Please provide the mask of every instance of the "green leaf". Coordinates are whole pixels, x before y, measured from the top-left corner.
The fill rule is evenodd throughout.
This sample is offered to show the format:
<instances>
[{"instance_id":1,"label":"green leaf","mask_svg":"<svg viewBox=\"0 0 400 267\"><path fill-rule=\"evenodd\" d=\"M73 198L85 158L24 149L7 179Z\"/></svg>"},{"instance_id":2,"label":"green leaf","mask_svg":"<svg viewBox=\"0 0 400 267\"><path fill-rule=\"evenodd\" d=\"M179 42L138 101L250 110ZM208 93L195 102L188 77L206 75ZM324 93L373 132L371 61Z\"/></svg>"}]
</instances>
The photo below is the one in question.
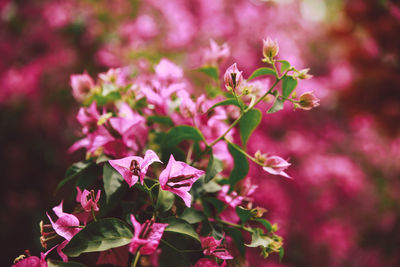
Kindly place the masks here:
<instances>
[{"instance_id":1,"label":"green leaf","mask_svg":"<svg viewBox=\"0 0 400 267\"><path fill-rule=\"evenodd\" d=\"M84 103L89 105L95 100L98 106L103 106L107 104L108 103L113 102L120 99L121 97L120 93L116 91L112 92L111 92L106 95L99 95L97 94L92 97L87 103L86 102Z\"/></svg>"},{"instance_id":2,"label":"green leaf","mask_svg":"<svg viewBox=\"0 0 400 267\"><path fill-rule=\"evenodd\" d=\"M74 262L69 261L69 262L58 261L50 259L46 261L48 262L47 263L48 267L84 267L86 266L80 263Z\"/></svg>"},{"instance_id":3,"label":"green leaf","mask_svg":"<svg viewBox=\"0 0 400 267\"><path fill-rule=\"evenodd\" d=\"M168 191L165 191L160 189L158 193L158 196L156 205L155 209L161 211L159 212L164 212L170 210L174 203L175 198L174 194Z\"/></svg>"},{"instance_id":4,"label":"green leaf","mask_svg":"<svg viewBox=\"0 0 400 267\"><path fill-rule=\"evenodd\" d=\"M175 218L176 217L170 217L165 219L164 220L163 218L162 223L167 223L168 225L165 229L164 231L167 232L177 233L188 236L200 242L199 236L190 224L184 220Z\"/></svg>"},{"instance_id":5,"label":"green leaf","mask_svg":"<svg viewBox=\"0 0 400 267\"><path fill-rule=\"evenodd\" d=\"M193 127L185 125L181 125L173 128L169 130L167 134L165 136L163 142L163 147L172 147L177 145L184 140L188 140L201 141L205 140L201 132L197 129Z\"/></svg>"},{"instance_id":6,"label":"green leaf","mask_svg":"<svg viewBox=\"0 0 400 267\"><path fill-rule=\"evenodd\" d=\"M268 220L262 218L256 219L254 220L260 223L265 227L268 232L271 232L272 230L272 225Z\"/></svg>"},{"instance_id":7,"label":"green leaf","mask_svg":"<svg viewBox=\"0 0 400 267\"><path fill-rule=\"evenodd\" d=\"M63 250L65 254L71 257L76 257L83 253L91 252L104 251L109 249L126 245L130 243L133 235L129 226L121 220L114 218L105 218L91 223L84 228L74 236Z\"/></svg>"},{"instance_id":8,"label":"green leaf","mask_svg":"<svg viewBox=\"0 0 400 267\"><path fill-rule=\"evenodd\" d=\"M61 180L57 186L56 191L57 191L62 187L69 181L81 174L92 165L92 162L90 161L82 161L72 164L67 170L65 176L65 177L62 181Z\"/></svg>"},{"instance_id":9,"label":"green leaf","mask_svg":"<svg viewBox=\"0 0 400 267\"><path fill-rule=\"evenodd\" d=\"M207 169L205 176L205 183L207 183L211 180L219 173L223 170L223 166L222 161L220 161L217 157L216 159L212 153L211 153L208 164Z\"/></svg>"},{"instance_id":10,"label":"green leaf","mask_svg":"<svg viewBox=\"0 0 400 267\"><path fill-rule=\"evenodd\" d=\"M284 74L286 71L287 70L291 67L291 65L288 61L284 60L279 60L279 61L281 64L281 74Z\"/></svg>"},{"instance_id":11,"label":"green leaf","mask_svg":"<svg viewBox=\"0 0 400 267\"><path fill-rule=\"evenodd\" d=\"M105 155L106 154L101 154L96 160L96 164L100 164L106 162L111 159L111 158Z\"/></svg>"},{"instance_id":12,"label":"green leaf","mask_svg":"<svg viewBox=\"0 0 400 267\"><path fill-rule=\"evenodd\" d=\"M244 178L245 178L248 173L249 169L249 164L246 156L232 144L228 143L228 149L234 160L234 167L230 174L229 179L230 186L230 190L233 190L235 184Z\"/></svg>"},{"instance_id":13,"label":"green leaf","mask_svg":"<svg viewBox=\"0 0 400 267\"><path fill-rule=\"evenodd\" d=\"M221 190L221 186L217 183L213 181L209 181L208 183L203 184L203 188L205 192L210 193L215 193Z\"/></svg>"},{"instance_id":14,"label":"green leaf","mask_svg":"<svg viewBox=\"0 0 400 267\"><path fill-rule=\"evenodd\" d=\"M228 227L224 227L225 232L233 239L242 257L244 257L245 253L245 249L243 236L240 230L239 230L235 228Z\"/></svg>"},{"instance_id":15,"label":"green leaf","mask_svg":"<svg viewBox=\"0 0 400 267\"><path fill-rule=\"evenodd\" d=\"M297 83L297 79L296 79L291 76L285 76L282 81L282 96L284 99L288 98L293 91L296 87L298 82Z\"/></svg>"},{"instance_id":16,"label":"green leaf","mask_svg":"<svg viewBox=\"0 0 400 267\"><path fill-rule=\"evenodd\" d=\"M283 107L284 101L279 98L279 93L276 91L273 92L273 93L275 97L273 104L269 109L267 112L268 114L273 113L283 109Z\"/></svg>"},{"instance_id":17,"label":"green leaf","mask_svg":"<svg viewBox=\"0 0 400 267\"><path fill-rule=\"evenodd\" d=\"M279 261L281 262L284 256L284 249L282 245L279 250Z\"/></svg>"},{"instance_id":18,"label":"green leaf","mask_svg":"<svg viewBox=\"0 0 400 267\"><path fill-rule=\"evenodd\" d=\"M224 202L223 202L217 198L213 197L207 197L203 198L203 201L210 203L215 209L217 212L218 213L222 212L225 208L225 206Z\"/></svg>"},{"instance_id":19,"label":"green leaf","mask_svg":"<svg viewBox=\"0 0 400 267\"><path fill-rule=\"evenodd\" d=\"M207 110L207 114L208 113L214 109L215 108L219 106L221 106L234 105L240 107L239 103L238 102L235 98L228 98L224 100L215 104Z\"/></svg>"},{"instance_id":20,"label":"green leaf","mask_svg":"<svg viewBox=\"0 0 400 267\"><path fill-rule=\"evenodd\" d=\"M194 224L202 221L206 219L207 219L203 212L197 210L192 208L186 208L179 218L184 220L191 224Z\"/></svg>"},{"instance_id":21,"label":"green leaf","mask_svg":"<svg viewBox=\"0 0 400 267\"><path fill-rule=\"evenodd\" d=\"M202 67L197 70L199 71L206 74L207 75L217 81L219 80L219 78L218 69L216 67L212 66L204 66L206 67Z\"/></svg>"},{"instance_id":22,"label":"green leaf","mask_svg":"<svg viewBox=\"0 0 400 267\"><path fill-rule=\"evenodd\" d=\"M237 206L236 208L236 212L238 216L243 224L247 222L252 217L251 210L246 209L240 206Z\"/></svg>"},{"instance_id":23,"label":"green leaf","mask_svg":"<svg viewBox=\"0 0 400 267\"><path fill-rule=\"evenodd\" d=\"M263 68L256 69L247 80L249 81L257 77L265 75L272 75L276 76L276 72L273 69L265 67L261 67Z\"/></svg>"},{"instance_id":24,"label":"green leaf","mask_svg":"<svg viewBox=\"0 0 400 267\"><path fill-rule=\"evenodd\" d=\"M239 122L240 132L241 139L243 147L246 147L248 139L257 127L261 121L262 117L262 112L258 109L251 109L243 116Z\"/></svg>"},{"instance_id":25,"label":"green leaf","mask_svg":"<svg viewBox=\"0 0 400 267\"><path fill-rule=\"evenodd\" d=\"M115 193L116 194L121 187L124 182L124 179L119 172L117 172L108 162L104 164L103 169L103 177L104 189L106 196L107 202L108 204L113 197Z\"/></svg>"},{"instance_id":26,"label":"green leaf","mask_svg":"<svg viewBox=\"0 0 400 267\"><path fill-rule=\"evenodd\" d=\"M162 124L168 126L173 126L174 124L171 118L167 116L162 116L152 115L147 117L147 122L152 123L157 123Z\"/></svg>"},{"instance_id":27,"label":"green leaf","mask_svg":"<svg viewBox=\"0 0 400 267\"><path fill-rule=\"evenodd\" d=\"M259 228L257 228L253 229L251 244L245 244L246 246L251 247L257 247L268 248L268 247L273 241L271 238L263 234L263 230Z\"/></svg>"}]
</instances>

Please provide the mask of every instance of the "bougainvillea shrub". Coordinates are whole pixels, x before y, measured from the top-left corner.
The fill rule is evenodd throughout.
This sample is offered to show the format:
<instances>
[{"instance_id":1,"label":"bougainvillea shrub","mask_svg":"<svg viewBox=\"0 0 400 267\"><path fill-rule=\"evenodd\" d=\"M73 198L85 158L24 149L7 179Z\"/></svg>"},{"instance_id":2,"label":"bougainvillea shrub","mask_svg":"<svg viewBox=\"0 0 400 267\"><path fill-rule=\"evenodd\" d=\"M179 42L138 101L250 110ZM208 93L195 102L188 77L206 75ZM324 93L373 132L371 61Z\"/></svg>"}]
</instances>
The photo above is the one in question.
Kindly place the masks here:
<instances>
[{"instance_id":1,"label":"bougainvillea shrub","mask_svg":"<svg viewBox=\"0 0 400 267\"><path fill-rule=\"evenodd\" d=\"M197 70L209 76L209 84L220 83L224 88L214 86L208 94L194 95L195 87L205 87L201 84L195 85L185 77L182 69L168 59L161 59L157 65L135 71L134 67L110 69L106 72L100 73L95 82L87 73L71 75L72 94L82 105L76 117L82 127L81 138L70 147L70 153L83 148L86 152L85 160L75 163L68 169L66 178L59 183L57 189L76 179L75 208L70 212L64 212L64 200L52 209L56 217L46 212L47 219L40 221L41 244L45 251L40 258L28 255L16 259L15 266L24 266L30 261L38 261L38 265L60 265L83 254L97 252L97 261L82 260L89 265L100 264L128 265L136 266L139 261L149 261L158 266L170 266L239 265L246 261L246 250L258 248L261 257L266 258L273 253L278 253L282 259L284 253L282 237L276 234L278 227L264 217L265 207L254 205L252 196L258 189L249 176L249 161L267 173L292 179L286 171L291 164L281 157L259 150L252 155L246 149L249 139L260 123L262 117L282 110L286 101L291 103L293 108L308 110L319 106L319 99L311 92L307 92L296 98L295 90L299 81L312 78L307 69L298 70L286 60L276 59L280 45L268 37L263 42L263 61L269 66L257 69L246 79L235 63L226 69L221 82L218 74L220 70L216 62L212 65L207 65ZM252 80L266 76L270 81L264 90L257 87L263 83L253 84ZM56 252L64 263L58 263L50 259ZM259 102L268 102L269 108L258 109ZM224 48L215 43L211 43L216 51Z\"/></svg>"},{"instance_id":2,"label":"bougainvillea shrub","mask_svg":"<svg viewBox=\"0 0 400 267\"><path fill-rule=\"evenodd\" d=\"M277 59L286 59L301 70L309 66L315 78L301 81L296 88L298 100L304 92L312 92L321 99L321 106L309 112L287 106L281 111L263 117L259 126L252 134L247 145L248 154L268 157L283 166L291 163L286 170L259 167L250 163L249 179L245 180L240 196L229 194L229 185L221 185L221 191L215 196L227 206L220 215L227 220L237 220L235 204L244 200L267 209L264 217L280 226L276 234L283 237L285 252L281 265L338 266L348 265L377 266L396 266L399 260L396 249L398 241L398 170L399 148L397 119L398 57L398 39L394 33L399 25L399 6L393 1L235 1L235 6L228 1L100 1L1 1L1 46L0 81L2 164L4 183L2 194L2 265L9 266L13 258L29 248L32 262L40 260L43 249L39 241L40 229L38 222L43 219L44 225L51 224L46 214L55 222L59 216L51 210L63 200L64 212L72 213L78 203L88 223L93 220L82 210L95 202L101 183L88 187L79 183L78 176L53 193L68 166L85 158L86 148L67 154L67 150L76 140L83 139L93 126L84 125L85 116L75 119L78 109L69 81L71 73L89 74L85 77L98 86L98 73L107 72L109 67L122 68L132 79L147 73L153 73L163 58L183 69L183 77L190 81L189 99L205 92L213 99L214 87L226 90L223 72L234 63L244 78L248 78L254 69L267 65L260 60L264 38L269 35L280 43ZM259 256L259 251L249 249L246 255L248 265L278 265L279 257L273 253L265 260ZM257 95L271 86L272 79L252 79L252 92ZM219 64L219 83L195 69ZM106 151L125 143L129 151L137 149L129 140L128 132L120 143L107 140ZM231 155L214 149L222 163L232 161ZM221 125L212 123L213 127L203 127L204 136L212 135ZM229 121L237 116L238 108L226 106ZM182 114L186 112L184 125L194 110L186 101ZM109 119L124 113L120 107L105 107L113 113ZM286 174L294 179L283 179L266 171L262 168ZM153 148L165 168L170 160ZM118 256L129 258L129 249L117 249ZM84 190L95 196L82 204ZM97 102L94 114L103 115L102 104ZM43 256L59 260L56 249ZM232 132L232 139L241 145L240 133ZM145 158L147 150L126 156ZM257 107L264 112L271 104L260 102ZM215 242L221 242L229 252L229 243L217 238ZM153 167L162 169L156 162L147 169L150 176ZM80 201L76 199L76 182L81 192ZM99 177L103 174L93 166L89 168ZM145 223L144 218L136 218L140 226ZM312 103L312 97L306 94L302 97ZM176 162L183 161L174 152ZM214 259L202 259L204 265ZM250 97L242 96L243 101L251 101ZM187 98L183 92L176 99ZM96 207L102 208L101 197ZM133 223L127 216L124 222ZM116 153L125 153L121 147Z\"/></svg>"}]
</instances>

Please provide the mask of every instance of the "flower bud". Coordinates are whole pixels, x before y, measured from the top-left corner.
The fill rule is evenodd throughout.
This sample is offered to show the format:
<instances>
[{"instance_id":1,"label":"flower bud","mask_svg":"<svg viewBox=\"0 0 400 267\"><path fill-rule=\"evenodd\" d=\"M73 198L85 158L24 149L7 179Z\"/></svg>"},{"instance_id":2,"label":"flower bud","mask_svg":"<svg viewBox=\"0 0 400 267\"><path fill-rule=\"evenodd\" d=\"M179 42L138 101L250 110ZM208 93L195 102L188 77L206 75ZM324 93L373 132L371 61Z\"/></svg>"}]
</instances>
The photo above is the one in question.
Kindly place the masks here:
<instances>
[{"instance_id":1,"label":"flower bud","mask_svg":"<svg viewBox=\"0 0 400 267\"><path fill-rule=\"evenodd\" d=\"M263 154L259 151L261 150L257 150L254 155L255 158L258 162L263 163L265 162L267 158L267 154Z\"/></svg>"},{"instance_id":2,"label":"flower bud","mask_svg":"<svg viewBox=\"0 0 400 267\"><path fill-rule=\"evenodd\" d=\"M319 106L319 101L321 100L317 98L313 93L314 92L306 92L302 94L299 99L299 103L295 106L305 110L310 110L315 107Z\"/></svg>"},{"instance_id":3,"label":"flower bud","mask_svg":"<svg viewBox=\"0 0 400 267\"><path fill-rule=\"evenodd\" d=\"M263 169L269 173L275 175L279 175L283 176L287 178L291 178L288 174L283 171L288 168L291 164L282 158L278 156L268 156L265 160Z\"/></svg>"},{"instance_id":4,"label":"flower bud","mask_svg":"<svg viewBox=\"0 0 400 267\"><path fill-rule=\"evenodd\" d=\"M234 64L229 67L226 71L224 75L224 80L226 89L229 90L236 90L241 84L243 80L242 71L237 70L237 66L235 62Z\"/></svg>"},{"instance_id":5,"label":"flower bud","mask_svg":"<svg viewBox=\"0 0 400 267\"><path fill-rule=\"evenodd\" d=\"M311 69L308 68L298 71L296 75L295 76L300 79L309 79L313 77L313 75L309 74L308 75L308 71Z\"/></svg>"},{"instance_id":6,"label":"flower bud","mask_svg":"<svg viewBox=\"0 0 400 267\"><path fill-rule=\"evenodd\" d=\"M71 75L70 78L70 84L72 88L72 93L75 98L77 101L81 101L85 100L87 96L90 92L92 87L94 87L94 83L92 78L86 73L82 73L84 74Z\"/></svg>"},{"instance_id":7,"label":"flower bud","mask_svg":"<svg viewBox=\"0 0 400 267\"><path fill-rule=\"evenodd\" d=\"M269 37L268 37L264 40L263 41L263 55L265 58L270 60L276 56L278 56L277 55L279 51L279 46L276 40L274 41Z\"/></svg>"},{"instance_id":8,"label":"flower bud","mask_svg":"<svg viewBox=\"0 0 400 267\"><path fill-rule=\"evenodd\" d=\"M257 207L251 210L251 214L253 218L261 218L263 215L267 210L261 207Z\"/></svg>"}]
</instances>

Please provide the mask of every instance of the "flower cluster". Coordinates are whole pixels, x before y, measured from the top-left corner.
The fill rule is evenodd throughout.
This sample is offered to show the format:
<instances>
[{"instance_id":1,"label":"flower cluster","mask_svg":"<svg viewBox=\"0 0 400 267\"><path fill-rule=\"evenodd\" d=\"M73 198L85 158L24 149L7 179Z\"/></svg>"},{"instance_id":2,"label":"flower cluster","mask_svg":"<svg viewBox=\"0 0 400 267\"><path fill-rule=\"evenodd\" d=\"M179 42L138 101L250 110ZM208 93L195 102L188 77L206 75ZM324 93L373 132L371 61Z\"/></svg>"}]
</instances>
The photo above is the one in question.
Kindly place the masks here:
<instances>
[{"instance_id":1,"label":"flower cluster","mask_svg":"<svg viewBox=\"0 0 400 267\"><path fill-rule=\"evenodd\" d=\"M52 209L58 218L55 222L48 213L49 224L41 224L41 241L44 248L48 250L44 257L55 248L63 262L87 252L99 252L98 263L110 263L122 266L127 265L126 256L119 260L116 253L125 246L134 257L131 263L135 267L140 257L150 257L164 267L171 263L182 253L189 252L184 258L188 265L202 266L209 263L213 265L237 264L244 256L245 249L242 234L247 231L252 237L248 247L259 247L264 257L276 252L283 256L282 238L276 234L277 227L263 217L266 210L261 207L253 207L251 196L257 188L247 176L249 169L249 160L261 166L269 174L291 178L284 170L291 164L277 156L268 156L257 151L254 157L245 152L248 139L261 121L262 113L256 106L269 95L275 98L266 112L273 113L283 108L283 103L287 100L296 105L303 105L302 99L296 100L294 93L298 77L296 67L290 66L278 73L276 66L280 62L270 56L268 63L274 68L266 67L256 70L246 82L235 63L223 74L227 95L219 87L215 98L202 94L195 99L192 95L193 85L183 74L183 70L167 59L162 59L154 68L154 73L147 70L133 77L130 68L111 69L105 73L99 73L97 83L86 73L71 76L71 85L75 99L83 104L76 117L82 127L82 138L72 145L70 152L85 148L87 160L73 164L70 176L60 183L59 188L79 173L87 185L97 187L95 182L89 182L91 171L98 172L102 168L103 189L97 191L77 188L76 201L78 205L72 213L63 212L63 202ZM271 75L276 81L267 91L255 93L243 87L249 87L249 81L262 75ZM108 218L121 204L123 209L122 214ZM222 53L215 42L211 42L211 51ZM206 67L219 74L218 66ZM292 85L283 85L279 91L277 86L281 81ZM237 145L236 134L240 137L241 145ZM168 160L166 167L161 166ZM124 222L123 218L131 218Z\"/></svg>"}]
</instances>

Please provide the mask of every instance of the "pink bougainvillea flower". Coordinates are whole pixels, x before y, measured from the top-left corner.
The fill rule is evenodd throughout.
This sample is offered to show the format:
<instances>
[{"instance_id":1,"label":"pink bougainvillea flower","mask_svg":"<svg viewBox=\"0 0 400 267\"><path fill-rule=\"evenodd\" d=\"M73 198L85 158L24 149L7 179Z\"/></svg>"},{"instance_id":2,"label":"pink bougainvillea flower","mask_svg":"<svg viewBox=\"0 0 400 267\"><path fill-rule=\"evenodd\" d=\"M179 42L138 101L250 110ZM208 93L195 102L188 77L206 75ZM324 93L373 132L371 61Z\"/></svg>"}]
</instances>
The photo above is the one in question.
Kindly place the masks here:
<instances>
[{"instance_id":1,"label":"pink bougainvillea flower","mask_svg":"<svg viewBox=\"0 0 400 267\"><path fill-rule=\"evenodd\" d=\"M100 117L100 113L98 112L96 103L95 101L87 108L81 107L76 118L83 127L82 133L86 134L92 132L97 129L98 125L97 124Z\"/></svg>"},{"instance_id":2,"label":"pink bougainvillea flower","mask_svg":"<svg viewBox=\"0 0 400 267\"><path fill-rule=\"evenodd\" d=\"M204 55L204 61L205 63L214 64L218 64L220 63L230 55L230 49L226 42L220 46L212 39L210 39L210 49L205 50Z\"/></svg>"},{"instance_id":3,"label":"pink bougainvillea flower","mask_svg":"<svg viewBox=\"0 0 400 267\"><path fill-rule=\"evenodd\" d=\"M182 198L188 208L191 206L191 196L189 192L193 184L198 178L206 172L195 168L183 162L175 160L172 154L171 155L167 167L162 171L159 177L160 184L162 189L173 193L177 195Z\"/></svg>"},{"instance_id":4,"label":"pink bougainvillea flower","mask_svg":"<svg viewBox=\"0 0 400 267\"><path fill-rule=\"evenodd\" d=\"M76 100L81 101L82 101L86 98L90 91L93 86L94 88L94 83L92 78L85 72L86 73L71 75L70 78L70 84L72 88L72 93Z\"/></svg>"},{"instance_id":5,"label":"pink bougainvillea flower","mask_svg":"<svg viewBox=\"0 0 400 267\"><path fill-rule=\"evenodd\" d=\"M58 216L58 218L54 223L48 213L46 213L48 217L55 232L59 235L63 237L67 240L71 240L74 235L80 231L79 224L80 226L79 220L75 215L66 213L63 212L63 201L61 201L60 205L53 208L54 213Z\"/></svg>"},{"instance_id":6,"label":"pink bougainvillea flower","mask_svg":"<svg viewBox=\"0 0 400 267\"><path fill-rule=\"evenodd\" d=\"M26 255L21 255L21 256L14 260L14 265L13 263L12 267L48 267L45 257L46 257L48 252L50 252L50 250L46 253L41 253L41 257L40 258L36 256L31 256L28 250L25 252L27 257L24 256Z\"/></svg>"},{"instance_id":7,"label":"pink bougainvillea flower","mask_svg":"<svg viewBox=\"0 0 400 267\"><path fill-rule=\"evenodd\" d=\"M229 90L236 90L241 84L243 80L242 71L239 71L235 62L234 64L229 67L226 71L224 75L224 80L226 89Z\"/></svg>"},{"instance_id":8,"label":"pink bougainvillea flower","mask_svg":"<svg viewBox=\"0 0 400 267\"><path fill-rule=\"evenodd\" d=\"M183 73L182 69L175 64L170 61L166 59L161 59L158 65L155 66L155 70L156 74L160 79L168 81L176 81L182 79L183 75Z\"/></svg>"},{"instance_id":9,"label":"pink bougainvillea flower","mask_svg":"<svg viewBox=\"0 0 400 267\"><path fill-rule=\"evenodd\" d=\"M68 257L61 251L65 247L75 234L77 234L81 229L79 219L75 215L63 212L63 200L59 205L53 208L54 213L58 216L58 219L54 222L51 218L48 213L46 213L49 219L51 224L44 225L42 221L40 224L40 228L41 234L40 240L43 247L47 249L47 243L50 241L55 239L59 236L64 238L65 240L48 251L49 252L55 248L60 256L64 262L68 262Z\"/></svg>"},{"instance_id":10,"label":"pink bougainvillea flower","mask_svg":"<svg viewBox=\"0 0 400 267\"><path fill-rule=\"evenodd\" d=\"M226 261L225 261L220 265L214 260L207 258L202 258L198 260L193 267L225 267L226 265Z\"/></svg>"},{"instance_id":11,"label":"pink bougainvillea flower","mask_svg":"<svg viewBox=\"0 0 400 267\"><path fill-rule=\"evenodd\" d=\"M153 254L156 250L159 244L161 238L163 234L164 230L168 225L168 224L159 223L155 223L154 219L146 220L142 225L135 219L134 215L131 215L131 221L134 227L134 235L129 246L129 251L134 254L139 250L142 255L148 255Z\"/></svg>"},{"instance_id":12,"label":"pink bougainvillea flower","mask_svg":"<svg viewBox=\"0 0 400 267\"><path fill-rule=\"evenodd\" d=\"M188 118L193 118L196 114L196 106L192 99L191 99L189 94L188 92L184 90L181 90L177 92L177 95L180 99L180 111L183 117Z\"/></svg>"},{"instance_id":13,"label":"pink bougainvillea flower","mask_svg":"<svg viewBox=\"0 0 400 267\"><path fill-rule=\"evenodd\" d=\"M268 156L265 160L263 169L267 172L274 175L279 175L283 176L287 178L291 178L288 174L283 171L288 168L291 164L282 158L278 156Z\"/></svg>"},{"instance_id":14,"label":"pink bougainvillea flower","mask_svg":"<svg viewBox=\"0 0 400 267\"><path fill-rule=\"evenodd\" d=\"M141 185L143 184L144 178L150 165L155 162L159 162L162 163L159 158L153 150L147 150L145 154L144 158L136 156L131 156L120 159L114 160L109 160L110 165L119 172L131 188L140 178Z\"/></svg>"},{"instance_id":15,"label":"pink bougainvillea flower","mask_svg":"<svg viewBox=\"0 0 400 267\"><path fill-rule=\"evenodd\" d=\"M94 190L89 191L85 189L84 189L83 193L79 187L76 187L77 191L76 201L80 203L81 204L84 211L88 212L95 211L99 211L98 202L100 198L101 192L101 190L98 190L96 196Z\"/></svg>"},{"instance_id":16,"label":"pink bougainvillea flower","mask_svg":"<svg viewBox=\"0 0 400 267\"><path fill-rule=\"evenodd\" d=\"M208 236L208 237L201 238L201 244L204 251L203 250L204 255L214 256L216 257L224 260L233 259L233 258L227 250L221 245L222 239L221 240L217 240L213 237L212 236Z\"/></svg>"}]
</instances>

